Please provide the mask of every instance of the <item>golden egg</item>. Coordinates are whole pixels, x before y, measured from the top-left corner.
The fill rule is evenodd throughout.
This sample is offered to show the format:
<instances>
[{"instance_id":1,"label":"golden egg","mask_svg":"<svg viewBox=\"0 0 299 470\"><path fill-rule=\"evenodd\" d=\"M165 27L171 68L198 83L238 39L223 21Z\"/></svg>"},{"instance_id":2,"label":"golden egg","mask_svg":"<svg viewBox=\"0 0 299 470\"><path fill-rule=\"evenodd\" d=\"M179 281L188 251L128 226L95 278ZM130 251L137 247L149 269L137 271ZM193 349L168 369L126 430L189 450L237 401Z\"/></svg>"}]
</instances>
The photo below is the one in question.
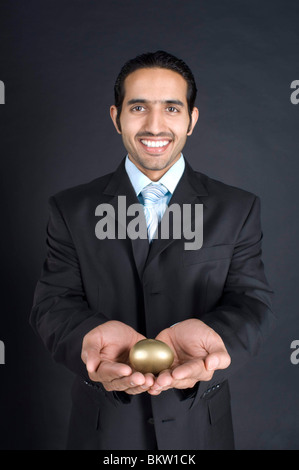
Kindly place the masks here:
<instances>
[{"instance_id":1,"label":"golden egg","mask_svg":"<svg viewBox=\"0 0 299 470\"><path fill-rule=\"evenodd\" d=\"M172 365L174 358L173 352L168 345L161 341L152 339L145 339L136 343L133 347L130 352L129 359L132 366L135 370L140 372L144 374L149 372L155 375L164 370L168 368Z\"/></svg>"}]
</instances>

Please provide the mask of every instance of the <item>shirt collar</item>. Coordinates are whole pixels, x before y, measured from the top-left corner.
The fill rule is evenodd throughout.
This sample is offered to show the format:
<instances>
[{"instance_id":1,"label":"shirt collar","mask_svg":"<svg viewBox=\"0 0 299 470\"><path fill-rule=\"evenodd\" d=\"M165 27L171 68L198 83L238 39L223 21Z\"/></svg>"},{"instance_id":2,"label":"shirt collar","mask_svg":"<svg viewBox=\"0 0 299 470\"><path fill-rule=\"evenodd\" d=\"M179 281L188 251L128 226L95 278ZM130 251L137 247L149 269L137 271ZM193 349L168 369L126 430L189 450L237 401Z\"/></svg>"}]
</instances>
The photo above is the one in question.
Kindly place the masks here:
<instances>
[{"instance_id":1,"label":"shirt collar","mask_svg":"<svg viewBox=\"0 0 299 470\"><path fill-rule=\"evenodd\" d=\"M185 167L185 162L182 152L180 157L160 179L157 183L162 183L168 190L172 195L184 171ZM131 161L127 154L125 162L125 168L135 191L137 197L142 189L146 186L152 182L148 177L137 168L135 164Z\"/></svg>"}]
</instances>

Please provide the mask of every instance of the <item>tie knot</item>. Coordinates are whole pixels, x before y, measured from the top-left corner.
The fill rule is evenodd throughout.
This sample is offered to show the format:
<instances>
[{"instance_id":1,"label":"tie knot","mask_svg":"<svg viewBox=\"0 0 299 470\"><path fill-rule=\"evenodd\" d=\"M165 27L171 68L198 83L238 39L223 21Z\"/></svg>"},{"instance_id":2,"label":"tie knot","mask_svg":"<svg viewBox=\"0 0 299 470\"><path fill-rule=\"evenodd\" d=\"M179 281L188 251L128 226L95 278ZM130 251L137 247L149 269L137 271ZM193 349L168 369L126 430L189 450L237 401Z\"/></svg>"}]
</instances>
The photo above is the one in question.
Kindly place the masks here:
<instances>
[{"instance_id":1,"label":"tie knot","mask_svg":"<svg viewBox=\"0 0 299 470\"><path fill-rule=\"evenodd\" d=\"M144 204L145 206L149 206L153 205L168 192L168 190L164 185L160 183L156 183L156 184L151 183L145 187L141 192L142 195L144 200Z\"/></svg>"}]
</instances>

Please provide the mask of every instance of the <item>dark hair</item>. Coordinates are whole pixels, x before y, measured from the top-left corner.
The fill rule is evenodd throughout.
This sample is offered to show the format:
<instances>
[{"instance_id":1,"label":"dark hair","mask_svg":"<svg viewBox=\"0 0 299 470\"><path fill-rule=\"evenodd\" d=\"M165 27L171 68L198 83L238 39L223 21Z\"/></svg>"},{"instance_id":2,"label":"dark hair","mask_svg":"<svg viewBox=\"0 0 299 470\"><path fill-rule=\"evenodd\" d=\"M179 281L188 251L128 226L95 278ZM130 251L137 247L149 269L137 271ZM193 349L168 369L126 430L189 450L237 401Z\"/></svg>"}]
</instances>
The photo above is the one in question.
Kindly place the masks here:
<instances>
[{"instance_id":1,"label":"dark hair","mask_svg":"<svg viewBox=\"0 0 299 470\"><path fill-rule=\"evenodd\" d=\"M178 73L187 81L187 98L189 118L191 122L191 113L193 109L197 92L197 88L193 74L185 62L169 53L161 50L154 52L150 52L142 54L126 62L123 66L116 80L114 88L114 93L115 105L117 109L117 116L116 121L120 130L120 116L125 93L124 82L128 75L139 69L146 68L164 68Z\"/></svg>"}]
</instances>

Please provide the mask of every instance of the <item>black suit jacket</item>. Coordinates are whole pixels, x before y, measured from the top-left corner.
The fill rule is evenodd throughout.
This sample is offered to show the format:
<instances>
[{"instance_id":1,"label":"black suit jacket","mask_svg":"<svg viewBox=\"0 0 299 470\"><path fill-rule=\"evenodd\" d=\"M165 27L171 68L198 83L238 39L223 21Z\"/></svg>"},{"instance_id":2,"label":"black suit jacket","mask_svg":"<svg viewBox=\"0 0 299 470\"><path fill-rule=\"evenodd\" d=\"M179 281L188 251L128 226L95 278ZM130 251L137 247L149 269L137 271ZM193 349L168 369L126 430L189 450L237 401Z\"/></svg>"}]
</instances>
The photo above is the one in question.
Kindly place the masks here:
<instances>
[{"instance_id":1,"label":"black suit jacket","mask_svg":"<svg viewBox=\"0 0 299 470\"><path fill-rule=\"evenodd\" d=\"M273 317L270 300L272 292L265 277L261 255L262 233L260 223L260 202L258 197L246 191L221 183L193 170L188 163L169 204L203 204L203 245L199 250L185 251L183 238L155 239L150 248L147 239L97 239L94 228L99 218L95 216L95 208L102 203L112 204L117 211L118 196L126 195L127 206L138 201L126 172L123 159L116 172L87 183L61 192L50 199L50 216L47 235L48 251L41 278L37 285L30 321L55 359L69 368L76 376L73 392L73 407L69 448L112 449L146 449L156 445L158 449L220 449L233 447L229 391L227 378L257 353L264 338L269 332ZM99 384L92 383L80 358L83 337L88 331L102 323L112 319L124 322L149 338L154 338L162 330L177 322L196 317L202 320L220 334L233 361L227 369L215 372L211 381L198 383L194 388L186 391L170 390L152 398L147 393L132 397L123 392L108 392ZM157 444L151 440L154 434Z\"/></svg>"}]
</instances>

